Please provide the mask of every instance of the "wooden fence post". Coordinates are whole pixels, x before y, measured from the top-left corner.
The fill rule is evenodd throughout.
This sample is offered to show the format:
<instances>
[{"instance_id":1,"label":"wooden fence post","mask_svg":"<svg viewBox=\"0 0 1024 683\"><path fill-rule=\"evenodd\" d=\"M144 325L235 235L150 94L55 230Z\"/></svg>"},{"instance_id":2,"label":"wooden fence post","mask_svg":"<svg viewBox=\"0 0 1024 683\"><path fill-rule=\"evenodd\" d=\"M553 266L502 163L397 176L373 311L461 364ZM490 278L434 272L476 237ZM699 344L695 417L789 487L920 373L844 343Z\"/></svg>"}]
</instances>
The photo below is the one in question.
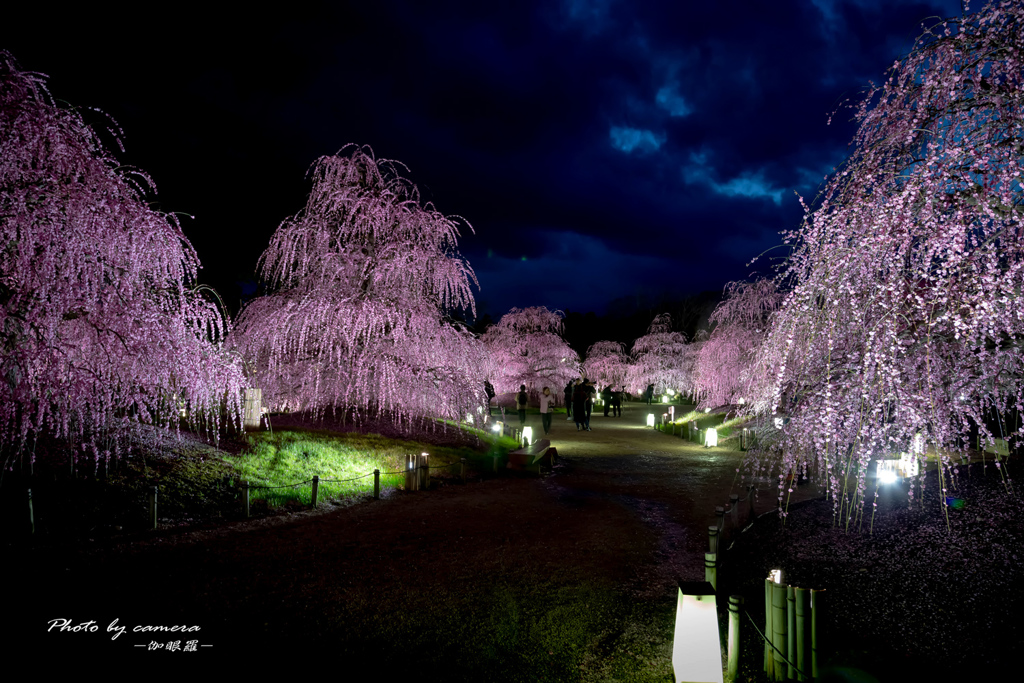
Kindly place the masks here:
<instances>
[{"instance_id":1,"label":"wooden fence post","mask_svg":"<svg viewBox=\"0 0 1024 683\"><path fill-rule=\"evenodd\" d=\"M430 478L428 463L428 453L421 453L419 457L419 488L422 490L429 490Z\"/></svg>"},{"instance_id":2,"label":"wooden fence post","mask_svg":"<svg viewBox=\"0 0 1024 683\"><path fill-rule=\"evenodd\" d=\"M154 485L149 487L149 509L151 524L151 528L156 529L158 525L157 502L158 486Z\"/></svg>"},{"instance_id":3,"label":"wooden fence post","mask_svg":"<svg viewBox=\"0 0 1024 683\"><path fill-rule=\"evenodd\" d=\"M246 479L240 482L242 488L243 494L243 501L245 517L248 518L250 515L250 504L249 483Z\"/></svg>"},{"instance_id":4,"label":"wooden fence post","mask_svg":"<svg viewBox=\"0 0 1024 683\"><path fill-rule=\"evenodd\" d=\"M417 472L415 468L416 462L416 456L412 454L406 454L405 461L405 491L415 491L417 487Z\"/></svg>"},{"instance_id":5,"label":"wooden fence post","mask_svg":"<svg viewBox=\"0 0 1024 683\"><path fill-rule=\"evenodd\" d=\"M317 500L319 484L319 478L317 474L312 477L311 503L311 507L315 509L317 505Z\"/></svg>"},{"instance_id":6,"label":"wooden fence post","mask_svg":"<svg viewBox=\"0 0 1024 683\"><path fill-rule=\"evenodd\" d=\"M374 469L374 491L373 498L379 500L380 496L380 473L379 469Z\"/></svg>"},{"instance_id":7,"label":"wooden fence post","mask_svg":"<svg viewBox=\"0 0 1024 683\"><path fill-rule=\"evenodd\" d=\"M729 597L728 611L729 609L728 654L727 676L726 679L727 683L735 683L738 675L738 663L740 647L740 612L743 601L743 596L733 595Z\"/></svg>"},{"instance_id":8,"label":"wooden fence post","mask_svg":"<svg viewBox=\"0 0 1024 683\"><path fill-rule=\"evenodd\" d=\"M35 533L34 510L32 493L32 489L28 487L27 492L28 503L29 533L30 535L34 535Z\"/></svg>"}]
</instances>

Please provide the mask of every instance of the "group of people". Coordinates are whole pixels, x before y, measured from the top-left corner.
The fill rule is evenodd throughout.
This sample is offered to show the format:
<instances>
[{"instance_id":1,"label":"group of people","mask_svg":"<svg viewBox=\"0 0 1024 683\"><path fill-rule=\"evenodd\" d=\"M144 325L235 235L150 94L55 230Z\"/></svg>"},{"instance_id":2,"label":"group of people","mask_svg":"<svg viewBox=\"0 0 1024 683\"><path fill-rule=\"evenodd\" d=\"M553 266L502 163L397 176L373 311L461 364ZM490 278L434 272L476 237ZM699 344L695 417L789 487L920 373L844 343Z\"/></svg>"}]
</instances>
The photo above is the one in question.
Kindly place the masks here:
<instances>
[{"instance_id":1,"label":"group of people","mask_svg":"<svg viewBox=\"0 0 1024 683\"><path fill-rule=\"evenodd\" d=\"M566 421L575 421L578 431L591 431L590 422L594 400L597 395L597 391L593 381L583 378L578 378L569 382L563 392L568 415ZM624 387L615 390L610 384L601 391L601 396L604 402L604 416L621 417ZM544 386L540 398L540 412L545 435L550 432L552 418L554 397L549 387ZM525 384L522 384L516 396L516 408L521 425L525 427L527 407L529 397ZM484 383L489 399L493 397L493 389L488 381Z\"/></svg>"}]
</instances>

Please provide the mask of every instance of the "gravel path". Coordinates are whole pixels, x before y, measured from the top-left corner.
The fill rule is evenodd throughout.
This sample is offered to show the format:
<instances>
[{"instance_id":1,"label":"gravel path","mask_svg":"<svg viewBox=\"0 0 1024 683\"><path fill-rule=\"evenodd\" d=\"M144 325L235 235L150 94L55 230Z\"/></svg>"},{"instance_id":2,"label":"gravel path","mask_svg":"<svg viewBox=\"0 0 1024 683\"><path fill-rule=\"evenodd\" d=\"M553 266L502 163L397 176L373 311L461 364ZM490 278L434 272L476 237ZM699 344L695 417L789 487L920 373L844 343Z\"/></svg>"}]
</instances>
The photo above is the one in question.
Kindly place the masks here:
<instances>
[{"instance_id":1,"label":"gravel path","mask_svg":"<svg viewBox=\"0 0 1024 683\"><path fill-rule=\"evenodd\" d=\"M299 674L304 659L342 650L351 615L380 613L379 619L396 618L420 604L452 601L447 629L459 621L458 605L494 586L548 576L553 585L606 586L660 610L660 621L626 627L650 631L652 671L670 672L671 620L677 581L702 580L708 525L714 521L714 507L745 491L734 484L742 455L730 444L709 450L644 427L647 407L631 403L621 419L593 415L591 432L577 432L573 423L556 417L550 438L563 460L556 473L542 478L504 477L443 485L429 492L396 492L384 499L225 525L216 529L159 531L133 540L66 548L36 547L20 552L5 584L19 589L8 624L18 624L10 645L43 654L49 667L76 666L89 657L144 666L157 662L144 646L151 636L130 631L136 625L196 625L205 661L294 663ZM747 591L754 604L764 562L788 561L782 545L791 544L800 563L820 550L820 543L801 544L774 534L769 514L743 535L722 571L722 592ZM71 624L93 621L100 627L96 633L46 632L52 619L68 619ZM601 661L564 680L614 680ZM857 625L869 639L868 628L890 623L903 604ZM774 508L774 494L764 490L753 508L758 515ZM115 619L130 630L113 641L106 629ZM817 493L801 485L792 501L811 500ZM757 677L756 664L747 663L746 677ZM796 505L789 529L799 527Z\"/></svg>"}]
</instances>

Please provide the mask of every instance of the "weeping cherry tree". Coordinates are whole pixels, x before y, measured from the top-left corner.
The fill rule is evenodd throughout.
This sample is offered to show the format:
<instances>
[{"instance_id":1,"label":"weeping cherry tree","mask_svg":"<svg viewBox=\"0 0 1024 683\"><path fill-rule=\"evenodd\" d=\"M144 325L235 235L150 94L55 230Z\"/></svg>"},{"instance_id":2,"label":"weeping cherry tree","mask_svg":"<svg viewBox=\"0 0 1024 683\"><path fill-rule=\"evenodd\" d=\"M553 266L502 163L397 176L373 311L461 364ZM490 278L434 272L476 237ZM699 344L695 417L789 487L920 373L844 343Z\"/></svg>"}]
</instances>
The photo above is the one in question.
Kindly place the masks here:
<instances>
[{"instance_id":1,"label":"weeping cherry tree","mask_svg":"<svg viewBox=\"0 0 1024 683\"><path fill-rule=\"evenodd\" d=\"M480 344L451 314L476 310L471 287L477 280L468 263L456 252L461 218L444 216L429 203L422 203L416 186L401 175L401 163L373 158L371 149L348 145L335 155L319 158L311 168L312 187L304 210L281 223L260 261L261 275L273 291L250 302L241 313L232 341L247 361L251 381L262 389L272 408L308 411L318 416L337 409L354 409L364 414L460 419L483 404Z\"/></svg>"},{"instance_id":2,"label":"weeping cherry tree","mask_svg":"<svg viewBox=\"0 0 1024 683\"><path fill-rule=\"evenodd\" d=\"M77 110L54 104L41 75L20 71L10 53L0 52L0 293L0 449L8 460L31 451L40 437L75 444L76 457L106 462L135 444L153 442L162 430L177 430L182 417L217 434L224 414L240 422L240 392L244 382L239 367L220 342L228 329L219 309L202 297L195 284L199 260L174 216L154 211L146 201L155 189L151 179L140 171L122 167Z\"/></svg>"},{"instance_id":3,"label":"weeping cherry tree","mask_svg":"<svg viewBox=\"0 0 1024 683\"><path fill-rule=\"evenodd\" d=\"M564 313L541 307L531 307L526 309L513 308L496 323L488 328L480 338L486 351L488 374L498 394L515 392L524 383L530 392L549 386L557 397L561 393L556 390L580 375L579 355L562 339Z\"/></svg>"},{"instance_id":4,"label":"weeping cherry tree","mask_svg":"<svg viewBox=\"0 0 1024 683\"><path fill-rule=\"evenodd\" d=\"M664 313L656 316L649 327L647 334L635 340L632 349L633 359L628 371L626 381L630 391L634 393L642 393L649 384L653 384L656 394L663 394L669 389L685 393L693 392L693 371L695 346L687 343L684 333L672 331L672 320L670 314Z\"/></svg>"},{"instance_id":5,"label":"weeping cherry tree","mask_svg":"<svg viewBox=\"0 0 1024 683\"><path fill-rule=\"evenodd\" d=\"M769 327L769 318L781 303L781 295L774 280L760 279L754 282L732 282L725 287L725 298L715 309L709 319L712 328L710 334L697 353L694 377L695 396L700 407L711 407L747 402L756 391L755 387L761 378L751 371Z\"/></svg>"},{"instance_id":6,"label":"weeping cherry tree","mask_svg":"<svg viewBox=\"0 0 1024 683\"><path fill-rule=\"evenodd\" d=\"M588 349L583 368L585 375L596 382L598 387L612 386L621 387L625 382L629 368L629 360L625 353L623 344L612 341L600 341L595 343Z\"/></svg>"},{"instance_id":7,"label":"weeping cherry tree","mask_svg":"<svg viewBox=\"0 0 1024 683\"><path fill-rule=\"evenodd\" d=\"M942 493L954 484L974 429L988 445L1000 436L1013 442L1021 437L1021 427L1005 418L1024 409L1024 216L1021 172L1024 168L1024 4L989 3L980 12L938 22L925 30L908 56L895 62L881 86L872 86L855 112L859 125L848 161L831 178L814 210L807 208L802 226L787 237L794 250L781 279L791 286L764 345L758 370L770 379L757 410L786 419L774 445L760 454L761 465L781 472L808 471L830 490L839 518L855 525L873 498L865 479L872 461L902 453L937 456Z\"/></svg>"}]
</instances>

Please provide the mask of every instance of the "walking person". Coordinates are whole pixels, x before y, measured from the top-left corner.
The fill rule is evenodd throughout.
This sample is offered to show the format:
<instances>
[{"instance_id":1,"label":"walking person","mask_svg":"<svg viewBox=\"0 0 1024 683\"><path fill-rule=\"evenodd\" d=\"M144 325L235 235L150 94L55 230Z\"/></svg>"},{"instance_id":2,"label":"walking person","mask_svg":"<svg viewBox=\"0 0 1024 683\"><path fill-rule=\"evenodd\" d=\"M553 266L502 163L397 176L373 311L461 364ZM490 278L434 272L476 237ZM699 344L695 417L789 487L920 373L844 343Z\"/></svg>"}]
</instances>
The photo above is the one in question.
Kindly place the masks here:
<instances>
[{"instance_id":1,"label":"walking person","mask_svg":"<svg viewBox=\"0 0 1024 683\"><path fill-rule=\"evenodd\" d=\"M622 411L622 402L624 387L623 387L618 391L612 391L611 395L612 411L613 417L621 417Z\"/></svg>"},{"instance_id":2,"label":"walking person","mask_svg":"<svg viewBox=\"0 0 1024 683\"><path fill-rule=\"evenodd\" d=\"M563 391L564 399L567 412L567 421L571 421L573 412L573 393L575 384L573 380L570 380Z\"/></svg>"},{"instance_id":3,"label":"walking person","mask_svg":"<svg viewBox=\"0 0 1024 683\"><path fill-rule=\"evenodd\" d=\"M604 406L604 416L608 417L612 402L612 388L609 384L601 391L601 395Z\"/></svg>"},{"instance_id":4,"label":"walking person","mask_svg":"<svg viewBox=\"0 0 1024 683\"><path fill-rule=\"evenodd\" d=\"M540 398L540 410L544 434L547 435L550 431L552 419L551 404L554 400L554 396L551 392L549 388L544 386Z\"/></svg>"},{"instance_id":5,"label":"walking person","mask_svg":"<svg viewBox=\"0 0 1024 683\"><path fill-rule=\"evenodd\" d=\"M654 391L654 384L649 384L646 390L646 399L647 405L651 405L652 403Z\"/></svg>"},{"instance_id":6,"label":"walking person","mask_svg":"<svg viewBox=\"0 0 1024 683\"><path fill-rule=\"evenodd\" d=\"M584 384L578 381L574 388L572 399L573 418L579 431L586 429L586 419L587 409L586 405L588 396L587 388Z\"/></svg>"},{"instance_id":7,"label":"walking person","mask_svg":"<svg viewBox=\"0 0 1024 683\"><path fill-rule=\"evenodd\" d=\"M485 393L487 397L488 405L488 415L492 415L491 408L491 403L494 398L496 394L492 384L487 380L485 380L484 385Z\"/></svg>"},{"instance_id":8,"label":"walking person","mask_svg":"<svg viewBox=\"0 0 1024 683\"><path fill-rule=\"evenodd\" d=\"M584 386L586 391L585 410L585 427L586 431L592 431L590 427L590 420L594 401L596 394L596 389L592 380L584 380Z\"/></svg>"},{"instance_id":9,"label":"walking person","mask_svg":"<svg viewBox=\"0 0 1024 683\"><path fill-rule=\"evenodd\" d=\"M520 424L521 422L521 427L525 427L526 421L526 410L528 401L528 397L525 385L521 385L520 390L517 395L517 408Z\"/></svg>"}]
</instances>

